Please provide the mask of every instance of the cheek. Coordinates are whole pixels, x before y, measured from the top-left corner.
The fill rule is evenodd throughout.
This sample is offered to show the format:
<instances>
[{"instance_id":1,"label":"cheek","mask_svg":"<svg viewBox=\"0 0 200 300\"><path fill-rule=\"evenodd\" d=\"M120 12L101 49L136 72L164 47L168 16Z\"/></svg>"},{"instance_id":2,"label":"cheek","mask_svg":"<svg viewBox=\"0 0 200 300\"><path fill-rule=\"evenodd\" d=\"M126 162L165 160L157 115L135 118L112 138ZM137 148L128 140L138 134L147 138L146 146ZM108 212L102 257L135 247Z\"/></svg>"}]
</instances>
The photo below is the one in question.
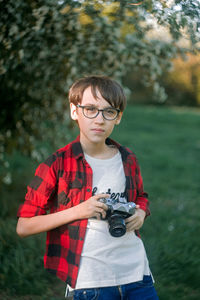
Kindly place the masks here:
<instances>
[{"instance_id":1,"label":"cheek","mask_svg":"<svg viewBox=\"0 0 200 300\"><path fill-rule=\"evenodd\" d=\"M88 120L90 119L86 120L88 119L82 120L84 119L80 118L77 120L79 127L80 128L84 130L87 130L89 127L89 121Z\"/></svg>"},{"instance_id":2,"label":"cheek","mask_svg":"<svg viewBox=\"0 0 200 300\"><path fill-rule=\"evenodd\" d=\"M108 133L111 134L115 126L115 124L111 124L108 129Z\"/></svg>"}]
</instances>

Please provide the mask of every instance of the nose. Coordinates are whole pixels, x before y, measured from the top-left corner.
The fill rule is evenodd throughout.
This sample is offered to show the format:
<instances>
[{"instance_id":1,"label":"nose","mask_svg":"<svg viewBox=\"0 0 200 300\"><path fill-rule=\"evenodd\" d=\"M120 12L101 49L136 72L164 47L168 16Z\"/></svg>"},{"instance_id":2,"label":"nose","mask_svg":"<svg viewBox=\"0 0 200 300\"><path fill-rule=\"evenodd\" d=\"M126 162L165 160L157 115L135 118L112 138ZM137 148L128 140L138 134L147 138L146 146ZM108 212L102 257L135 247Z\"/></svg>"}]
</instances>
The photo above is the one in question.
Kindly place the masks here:
<instances>
[{"instance_id":1,"label":"nose","mask_svg":"<svg viewBox=\"0 0 200 300\"><path fill-rule=\"evenodd\" d=\"M95 119L95 122L98 123L104 123L105 120L103 116L102 111L99 111L99 113Z\"/></svg>"}]
</instances>

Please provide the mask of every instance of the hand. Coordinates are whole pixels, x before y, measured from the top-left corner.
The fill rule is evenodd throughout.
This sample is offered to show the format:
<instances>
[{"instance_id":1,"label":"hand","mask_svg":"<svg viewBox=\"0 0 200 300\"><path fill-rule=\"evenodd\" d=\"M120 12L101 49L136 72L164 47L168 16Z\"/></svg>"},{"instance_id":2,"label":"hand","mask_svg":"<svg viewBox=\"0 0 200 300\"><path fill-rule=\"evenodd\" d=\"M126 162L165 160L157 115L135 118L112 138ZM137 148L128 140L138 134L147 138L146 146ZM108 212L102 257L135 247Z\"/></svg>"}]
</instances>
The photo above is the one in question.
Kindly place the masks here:
<instances>
[{"instance_id":1,"label":"hand","mask_svg":"<svg viewBox=\"0 0 200 300\"><path fill-rule=\"evenodd\" d=\"M145 211L139 208L139 205L136 205L136 209L135 214L130 217L126 219L125 220L126 224L126 228L127 232L134 231L132 230L137 230L141 228L144 222L145 217L146 215Z\"/></svg>"},{"instance_id":2,"label":"hand","mask_svg":"<svg viewBox=\"0 0 200 300\"><path fill-rule=\"evenodd\" d=\"M99 194L89 198L89 199L74 207L77 211L77 214L78 218L83 219L87 218L96 217L98 220L103 219L106 217L106 210L108 209L107 205L99 201L102 198L107 198L110 196L107 194Z\"/></svg>"}]
</instances>

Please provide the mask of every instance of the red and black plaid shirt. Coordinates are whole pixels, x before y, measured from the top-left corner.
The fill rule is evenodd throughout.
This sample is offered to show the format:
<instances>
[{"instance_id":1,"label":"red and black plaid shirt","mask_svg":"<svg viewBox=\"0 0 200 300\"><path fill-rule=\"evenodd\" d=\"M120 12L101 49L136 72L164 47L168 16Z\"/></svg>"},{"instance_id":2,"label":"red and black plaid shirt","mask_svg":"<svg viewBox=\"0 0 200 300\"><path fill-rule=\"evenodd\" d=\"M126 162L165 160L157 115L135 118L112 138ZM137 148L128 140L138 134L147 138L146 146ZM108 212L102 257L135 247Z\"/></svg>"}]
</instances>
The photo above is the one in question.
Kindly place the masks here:
<instances>
[{"instance_id":1,"label":"red and black plaid shirt","mask_svg":"<svg viewBox=\"0 0 200 300\"><path fill-rule=\"evenodd\" d=\"M74 206L88 199L92 196L92 170L84 157L80 142L79 136L77 139L59 150L48 158L44 163L40 164L36 171L35 176L28 188L24 204L21 205L18 211L18 217L31 217L46 214L49 209L51 214ZM81 255L87 224L87 219L83 219L72 222L54 229L47 232L46 249L44 257L44 264L46 269L74 288L75 287ZM121 154L126 178L126 188L125 192L128 201L133 201L137 204L139 204L141 209L145 210L147 215L149 214L147 194L143 190L143 183L136 157L130 150L118 144L111 139L107 139L107 144L114 144L119 150Z\"/></svg>"}]
</instances>

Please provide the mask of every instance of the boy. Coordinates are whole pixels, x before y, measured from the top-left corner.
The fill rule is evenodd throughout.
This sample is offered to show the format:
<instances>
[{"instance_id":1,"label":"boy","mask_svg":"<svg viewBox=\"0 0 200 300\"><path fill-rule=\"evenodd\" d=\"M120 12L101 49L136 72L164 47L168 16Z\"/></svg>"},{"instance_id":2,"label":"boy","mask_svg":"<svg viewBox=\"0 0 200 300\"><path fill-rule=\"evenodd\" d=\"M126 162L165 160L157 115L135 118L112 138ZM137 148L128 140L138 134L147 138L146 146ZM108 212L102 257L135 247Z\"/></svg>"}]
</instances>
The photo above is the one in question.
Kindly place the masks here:
<instances>
[{"instance_id":1,"label":"boy","mask_svg":"<svg viewBox=\"0 0 200 300\"><path fill-rule=\"evenodd\" d=\"M44 258L45 268L67 283L68 288L73 291L74 299L98 299L103 300L122 299L158 299L153 284L148 262L142 241L138 236L138 231L143 224L145 217L149 215L147 194L143 190L142 179L136 157L130 150L109 139L115 125L119 125L126 104L126 100L121 86L110 78L103 76L89 76L76 81L69 90L69 97L71 118L77 122L80 130L80 135L77 139L56 152L40 165L36 171L34 179L28 188L24 204L19 208L18 215L17 233L22 237L47 231L46 252ZM108 228L107 214L108 206L101 200L108 198L125 204L129 202L135 202L136 206L135 213L125 219L126 227L126 233L120 237L115 237L111 235ZM50 210L49 214L45 213Z\"/></svg>"}]
</instances>

